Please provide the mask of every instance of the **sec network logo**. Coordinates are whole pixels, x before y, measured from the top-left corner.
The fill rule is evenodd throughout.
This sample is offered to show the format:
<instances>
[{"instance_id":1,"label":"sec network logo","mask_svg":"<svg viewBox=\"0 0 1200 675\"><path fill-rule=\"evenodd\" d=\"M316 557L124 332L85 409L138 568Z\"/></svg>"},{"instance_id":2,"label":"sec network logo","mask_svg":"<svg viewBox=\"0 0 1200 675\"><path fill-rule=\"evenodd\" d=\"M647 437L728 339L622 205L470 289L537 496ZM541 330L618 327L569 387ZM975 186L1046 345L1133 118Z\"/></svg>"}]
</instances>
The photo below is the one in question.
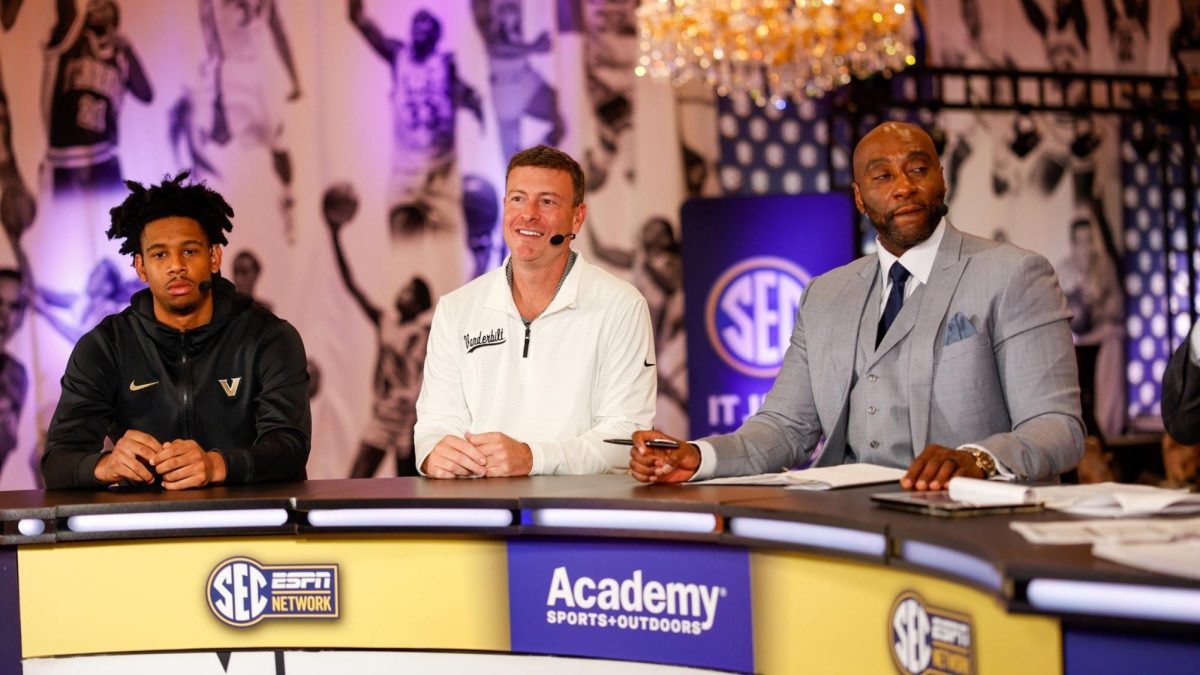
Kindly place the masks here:
<instances>
[{"instance_id":1,"label":"sec network logo","mask_svg":"<svg viewBox=\"0 0 1200 675\"><path fill-rule=\"evenodd\" d=\"M706 304L705 319L709 342L720 358L731 367L744 374L761 378L774 378L778 373L790 339L801 297L812 276L792 261L772 256L760 256L743 260L732 266L721 275L710 290Z\"/></svg>"},{"instance_id":2,"label":"sec network logo","mask_svg":"<svg viewBox=\"0 0 1200 675\"><path fill-rule=\"evenodd\" d=\"M339 604L338 566L334 564L290 565L264 565L248 557L233 557L219 563L212 571L207 582L206 593L210 609L217 618L228 625L236 627L249 627L267 618L339 618Z\"/></svg>"},{"instance_id":3,"label":"sec network logo","mask_svg":"<svg viewBox=\"0 0 1200 675\"><path fill-rule=\"evenodd\" d=\"M889 616L889 630L890 652L898 672L909 675L973 675L975 671L972 623L968 615L929 605L915 591L904 591L896 598Z\"/></svg>"}]
</instances>

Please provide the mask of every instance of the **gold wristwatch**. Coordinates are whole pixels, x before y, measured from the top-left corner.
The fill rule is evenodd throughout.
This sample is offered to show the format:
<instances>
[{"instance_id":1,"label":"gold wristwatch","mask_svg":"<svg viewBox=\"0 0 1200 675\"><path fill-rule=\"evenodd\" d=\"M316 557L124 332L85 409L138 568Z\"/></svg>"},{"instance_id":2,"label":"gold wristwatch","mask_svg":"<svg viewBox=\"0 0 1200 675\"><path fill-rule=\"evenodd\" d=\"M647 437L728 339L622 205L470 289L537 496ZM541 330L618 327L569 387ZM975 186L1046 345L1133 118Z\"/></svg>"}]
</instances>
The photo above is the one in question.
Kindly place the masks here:
<instances>
[{"instance_id":1,"label":"gold wristwatch","mask_svg":"<svg viewBox=\"0 0 1200 675\"><path fill-rule=\"evenodd\" d=\"M966 449L974 458L976 465L983 473L985 478L990 478L998 474L994 458L987 453L975 448Z\"/></svg>"}]
</instances>

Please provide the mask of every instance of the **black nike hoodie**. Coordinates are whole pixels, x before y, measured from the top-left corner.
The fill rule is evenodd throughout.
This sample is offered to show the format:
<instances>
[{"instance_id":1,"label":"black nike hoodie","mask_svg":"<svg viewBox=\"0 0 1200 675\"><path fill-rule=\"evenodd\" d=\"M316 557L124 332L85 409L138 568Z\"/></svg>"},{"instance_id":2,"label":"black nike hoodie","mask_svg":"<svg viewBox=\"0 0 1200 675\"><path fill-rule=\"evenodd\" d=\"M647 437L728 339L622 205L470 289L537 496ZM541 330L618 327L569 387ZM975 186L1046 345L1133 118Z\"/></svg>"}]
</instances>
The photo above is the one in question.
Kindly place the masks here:
<instances>
[{"instance_id":1,"label":"black nike hoodie","mask_svg":"<svg viewBox=\"0 0 1200 675\"><path fill-rule=\"evenodd\" d=\"M104 488L93 474L107 435L114 443L131 429L148 433L160 442L193 439L205 450L220 452L227 466L226 484L305 479L311 436L311 419L307 390L306 358L301 338L293 327L239 293L227 279L213 278L213 315L211 323L188 331L177 331L154 318L153 299L148 289L137 292L124 312L107 317L77 342L61 382L62 393L47 434L41 465L47 489Z\"/></svg>"}]
</instances>

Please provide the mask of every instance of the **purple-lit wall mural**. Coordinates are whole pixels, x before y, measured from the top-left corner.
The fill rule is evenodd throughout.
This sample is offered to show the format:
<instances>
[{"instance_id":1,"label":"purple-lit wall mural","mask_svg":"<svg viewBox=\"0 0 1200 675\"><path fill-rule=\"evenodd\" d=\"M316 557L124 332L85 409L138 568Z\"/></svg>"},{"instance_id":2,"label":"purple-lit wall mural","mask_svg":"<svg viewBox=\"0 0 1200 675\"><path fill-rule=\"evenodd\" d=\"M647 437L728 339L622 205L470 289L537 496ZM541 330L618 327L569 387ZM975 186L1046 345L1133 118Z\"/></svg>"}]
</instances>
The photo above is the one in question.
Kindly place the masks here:
<instances>
[{"instance_id":1,"label":"purple-lit wall mural","mask_svg":"<svg viewBox=\"0 0 1200 675\"><path fill-rule=\"evenodd\" d=\"M502 260L505 253L498 226L507 155L542 141L560 146L579 159L589 175L587 232L573 245L585 255L660 296L658 316L671 338L659 345L660 362L676 386L663 387L661 426L686 434L686 368L678 278L662 287L658 268L677 274L678 245L654 247L657 240L678 241L678 207L689 193L682 144L686 139L693 178L715 164L715 136L681 139L679 118L711 116L712 100L639 80L631 72L637 51L633 0L280 1L276 0L59 0L35 2L0 2L0 73L5 96L0 125L0 218L9 237L0 244L0 268L22 272L23 283L0 271L0 336L4 341L0 407L0 490L36 486L40 441L58 398L60 376L74 342L106 315L120 310L139 285L127 259L104 236L108 210L124 195L123 178L152 183L186 168L224 194L237 211L223 272L244 291L298 327L309 351L314 430L309 476L389 475L411 452L411 431L432 302Z\"/></svg>"}]
</instances>

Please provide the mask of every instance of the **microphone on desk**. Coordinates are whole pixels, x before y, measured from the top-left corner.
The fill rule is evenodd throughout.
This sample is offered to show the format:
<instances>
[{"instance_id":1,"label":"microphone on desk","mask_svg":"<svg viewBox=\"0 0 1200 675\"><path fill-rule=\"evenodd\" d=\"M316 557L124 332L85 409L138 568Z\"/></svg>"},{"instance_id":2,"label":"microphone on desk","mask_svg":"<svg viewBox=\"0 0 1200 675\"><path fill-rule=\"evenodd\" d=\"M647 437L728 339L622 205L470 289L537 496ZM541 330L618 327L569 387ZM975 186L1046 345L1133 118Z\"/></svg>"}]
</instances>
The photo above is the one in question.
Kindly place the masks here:
<instances>
[{"instance_id":1,"label":"microphone on desk","mask_svg":"<svg viewBox=\"0 0 1200 675\"><path fill-rule=\"evenodd\" d=\"M202 292L208 292L212 289L212 284L211 280L202 280L198 285L199 290Z\"/></svg>"},{"instance_id":2,"label":"microphone on desk","mask_svg":"<svg viewBox=\"0 0 1200 675\"><path fill-rule=\"evenodd\" d=\"M572 239L576 238L576 234L572 233L567 235L557 234L551 237L549 241L551 245L556 246L562 245L566 240L568 236Z\"/></svg>"}]
</instances>

